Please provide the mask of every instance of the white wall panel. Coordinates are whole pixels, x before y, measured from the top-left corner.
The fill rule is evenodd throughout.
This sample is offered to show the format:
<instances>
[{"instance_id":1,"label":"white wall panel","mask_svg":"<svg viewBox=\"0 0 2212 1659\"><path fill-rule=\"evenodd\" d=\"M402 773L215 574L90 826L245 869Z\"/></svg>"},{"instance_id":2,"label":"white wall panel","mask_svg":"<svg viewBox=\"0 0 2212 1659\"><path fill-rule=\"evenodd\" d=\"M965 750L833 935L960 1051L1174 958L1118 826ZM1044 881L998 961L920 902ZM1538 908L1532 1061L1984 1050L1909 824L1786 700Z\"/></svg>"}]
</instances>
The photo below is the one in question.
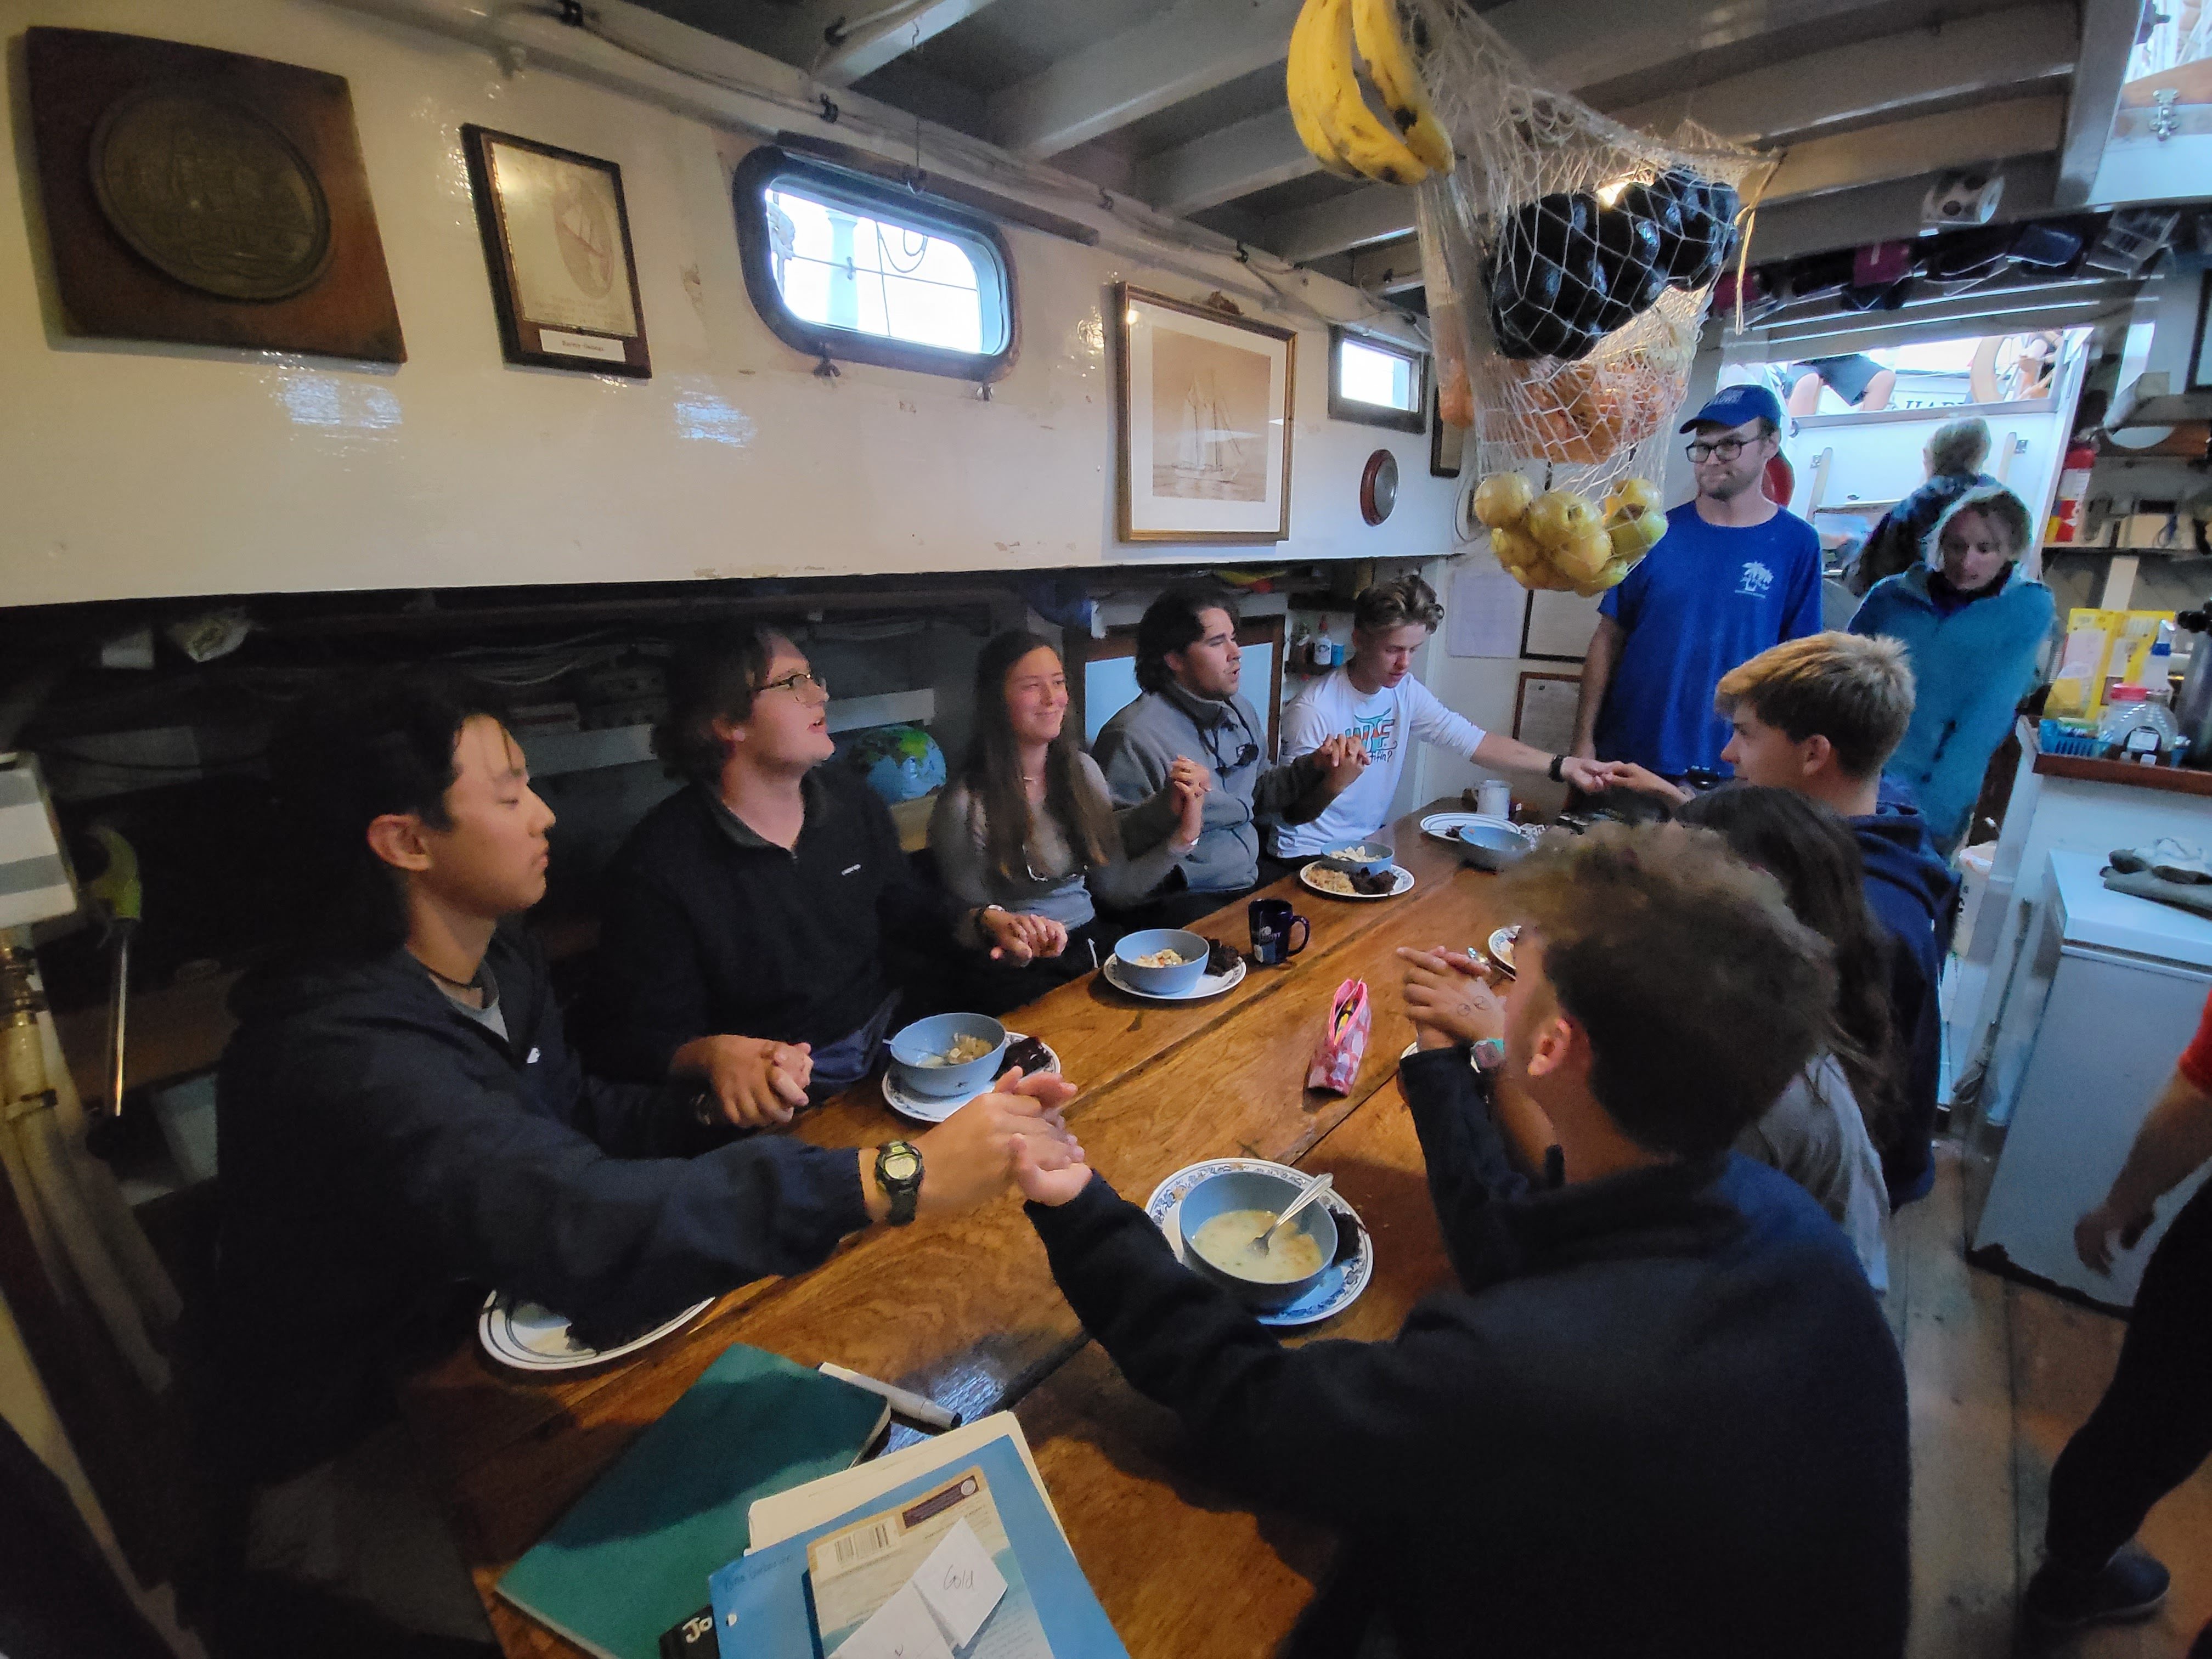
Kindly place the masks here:
<instances>
[{"instance_id":1,"label":"white wall panel","mask_svg":"<svg viewBox=\"0 0 2212 1659\"><path fill-rule=\"evenodd\" d=\"M1147 564L1223 559L1432 556L1449 546L1450 482L1428 477L1425 438L1326 419L1326 330L1311 314L1271 313L1300 329L1291 542L1243 550L1121 545L1114 540L1113 374L1103 313L1115 279L1202 298L1206 283L1013 227L1024 340L1018 364L984 402L964 383L850 364L832 381L768 333L745 295L727 192L727 170L749 142L646 101L537 68L507 76L489 53L457 41L304 0L79 0L65 21L276 58L348 76L410 359L398 368L70 337L60 331L35 222L23 112L11 110L0 199L0 601L22 604L200 593ZM469 120L616 161L623 172L654 368L645 383L503 363L458 136ZM1364 457L1379 446L1396 452L1402 483L1396 515L1379 530L1359 520L1356 487ZM26 0L0 0L0 34L60 18ZM1321 309L1357 315L1358 297L1317 276L1304 289ZM1224 261L1223 286L1254 287L1253 274ZM1211 262L1178 250L1185 270Z\"/></svg>"}]
</instances>

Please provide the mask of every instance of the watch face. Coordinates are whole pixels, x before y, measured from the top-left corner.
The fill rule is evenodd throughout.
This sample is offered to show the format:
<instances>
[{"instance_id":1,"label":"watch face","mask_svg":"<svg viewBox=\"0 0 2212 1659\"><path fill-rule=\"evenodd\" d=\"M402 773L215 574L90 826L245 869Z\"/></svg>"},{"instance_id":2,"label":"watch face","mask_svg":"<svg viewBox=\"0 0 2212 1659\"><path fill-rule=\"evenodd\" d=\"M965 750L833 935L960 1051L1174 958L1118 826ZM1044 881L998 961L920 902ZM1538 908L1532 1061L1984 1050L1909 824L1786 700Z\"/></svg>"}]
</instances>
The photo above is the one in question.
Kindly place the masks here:
<instances>
[{"instance_id":1,"label":"watch face","mask_svg":"<svg viewBox=\"0 0 2212 1659\"><path fill-rule=\"evenodd\" d=\"M920 1160L912 1150L902 1147L884 1152L880 1164L881 1171L886 1179L894 1182L904 1182L913 1179L919 1172Z\"/></svg>"}]
</instances>

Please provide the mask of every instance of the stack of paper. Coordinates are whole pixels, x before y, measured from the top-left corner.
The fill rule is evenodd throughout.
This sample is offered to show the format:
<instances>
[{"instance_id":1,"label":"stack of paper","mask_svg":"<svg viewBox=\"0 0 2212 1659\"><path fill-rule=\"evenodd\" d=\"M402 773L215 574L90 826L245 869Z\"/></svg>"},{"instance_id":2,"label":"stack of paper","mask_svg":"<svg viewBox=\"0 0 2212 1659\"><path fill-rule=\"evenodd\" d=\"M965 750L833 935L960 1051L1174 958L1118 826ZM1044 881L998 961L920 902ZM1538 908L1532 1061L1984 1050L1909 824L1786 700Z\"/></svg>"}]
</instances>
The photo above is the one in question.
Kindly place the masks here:
<instances>
[{"instance_id":1,"label":"stack of paper","mask_svg":"<svg viewBox=\"0 0 2212 1659\"><path fill-rule=\"evenodd\" d=\"M715 1632L721 1659L1124 1659L1127 1656L1077 1564L1044 1491L1016 1419L1004 1414L755 1504L750 1524L755 1547L711 1579Z\"/></svg>"}]
</instances>

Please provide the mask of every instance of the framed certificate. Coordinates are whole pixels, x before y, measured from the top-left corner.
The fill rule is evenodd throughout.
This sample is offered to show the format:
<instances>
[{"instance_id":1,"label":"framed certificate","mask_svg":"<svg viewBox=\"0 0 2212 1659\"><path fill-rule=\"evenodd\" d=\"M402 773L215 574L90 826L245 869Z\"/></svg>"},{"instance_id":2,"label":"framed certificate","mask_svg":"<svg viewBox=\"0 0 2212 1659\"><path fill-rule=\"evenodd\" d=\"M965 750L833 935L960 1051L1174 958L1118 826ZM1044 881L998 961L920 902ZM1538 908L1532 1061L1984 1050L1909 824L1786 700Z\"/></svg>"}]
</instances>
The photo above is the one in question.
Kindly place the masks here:
<instances>
[{"instance_id":1,"label":"framed certificate","mask_svg":"<svg viewBox=\"0 0 2212 1659\"><path fill-rule=\"evenodd\" d=\"M620 171L616 164L471 125L461 131L507 361L649 379L650 363Z\"/></svg>"}]
</instances>

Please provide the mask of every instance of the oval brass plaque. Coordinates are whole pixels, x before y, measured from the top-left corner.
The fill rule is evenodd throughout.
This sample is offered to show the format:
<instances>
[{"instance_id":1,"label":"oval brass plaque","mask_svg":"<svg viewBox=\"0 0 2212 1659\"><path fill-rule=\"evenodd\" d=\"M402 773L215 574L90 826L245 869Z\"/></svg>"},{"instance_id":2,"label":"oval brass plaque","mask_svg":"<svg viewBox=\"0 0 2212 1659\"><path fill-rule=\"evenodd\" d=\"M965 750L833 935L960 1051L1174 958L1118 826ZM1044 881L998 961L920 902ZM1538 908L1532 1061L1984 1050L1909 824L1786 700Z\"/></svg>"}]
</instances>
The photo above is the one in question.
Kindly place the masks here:
<instances>
[{"instance_id":1,"label":"oval brass plaque","mask_svg":"<svg viewBox=\"0 0 2212 1659\"><path fill-rule=\"evenodd\" d=\"M216 95L191 87L145 88L120 100L104 114L92 138L89 160L94 192L111 225L136 252L167 275L201 292L236 301L274 301L299 294L322 276L331 257L330 212L324 193L307 161L282 132L258 115Z\"/></svg>"}]
</instances>

